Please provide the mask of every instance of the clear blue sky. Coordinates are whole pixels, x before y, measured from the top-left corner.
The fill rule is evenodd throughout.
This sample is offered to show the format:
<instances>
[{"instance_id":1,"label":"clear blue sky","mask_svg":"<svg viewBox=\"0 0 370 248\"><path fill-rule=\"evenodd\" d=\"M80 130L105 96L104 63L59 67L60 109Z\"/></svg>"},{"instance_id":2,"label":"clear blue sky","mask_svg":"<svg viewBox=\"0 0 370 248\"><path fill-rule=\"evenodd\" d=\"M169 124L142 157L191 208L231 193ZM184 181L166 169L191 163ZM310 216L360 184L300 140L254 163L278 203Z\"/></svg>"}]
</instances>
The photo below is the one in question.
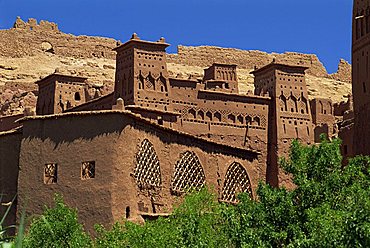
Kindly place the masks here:
<instances>
[{"instance_id":1,"label":"clear blue sky","mask_svg":"<svg viewBox=\"0 0 370 248\"><path fill-rule=\"evenodd\" d=\"M351 18L352 0L181 0L50 0L0 0L0 29L10 28L14 22L16 16L20 16L24 21L31 17L39 20L43 19L56 22L61 30L67 33L103 36L126 41L134 31L143 39L156 40L163 35L171 45L167 51L172 53L176 51L176 45L212 45L270 52L279 52L292 51L317 54L330 73L335 71L340 57L350 61L351 41Z\"/></svg>"}]
</instances>

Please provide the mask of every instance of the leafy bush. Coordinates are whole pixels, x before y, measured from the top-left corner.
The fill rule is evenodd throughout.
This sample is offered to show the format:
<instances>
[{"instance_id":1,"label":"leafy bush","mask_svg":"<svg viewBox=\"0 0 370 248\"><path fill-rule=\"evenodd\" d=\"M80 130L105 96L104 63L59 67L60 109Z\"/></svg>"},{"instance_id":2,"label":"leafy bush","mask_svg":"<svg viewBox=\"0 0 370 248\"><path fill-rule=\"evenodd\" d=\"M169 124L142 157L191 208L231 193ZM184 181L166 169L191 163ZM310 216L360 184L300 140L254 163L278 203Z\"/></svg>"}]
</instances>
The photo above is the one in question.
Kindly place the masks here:
<instances>
[{"instance_id":1,"label":"leafy bush","mask_svg":"<svg viewBox=\"0 0 370 248\"><path fill-rule=\"evenodd\" d=\"M172 215L167 218L160 218L155 221L147 221L144 226L128 222L124 224L115 224L112 229L108 231L101 227L97 228L100 235L96 241L97 247L176 247L227 247L227 237L223 235L221 213L224 206L218 203L216 195L211 193L207 188L195 192L186 196L182 204L175 208Z\"/></svg>"},{"instance_id":2,"label":"leafy bush","mask_svg":"<svg viewBox=\"0 0 370 248\"><path fill-rule=\"evenodd\" d=\"M91 247L92 243L90 238L84 231L82 225L78 223L77 216L77 210L69 208L65 205L61 196L55 196L55 208L46 208L43 214L33 220L27 233L24 240L24 247L48 247L46 248L56 247Z\"/></svg>"}]
</instances>

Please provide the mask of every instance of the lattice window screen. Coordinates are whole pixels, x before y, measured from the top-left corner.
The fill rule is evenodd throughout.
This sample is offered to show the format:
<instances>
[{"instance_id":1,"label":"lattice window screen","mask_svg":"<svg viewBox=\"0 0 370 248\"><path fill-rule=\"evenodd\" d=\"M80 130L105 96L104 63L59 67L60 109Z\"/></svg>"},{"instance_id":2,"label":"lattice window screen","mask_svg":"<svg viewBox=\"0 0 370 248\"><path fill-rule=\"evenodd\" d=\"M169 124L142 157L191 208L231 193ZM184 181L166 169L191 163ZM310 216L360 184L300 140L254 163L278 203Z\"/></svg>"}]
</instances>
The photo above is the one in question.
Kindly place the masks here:
<instances>
[{"instance_id":1,"label":"lattice window screen","mask_svg":"<svg viewBox=\"0 0 370 248\"><path fill-rule=\"evenodd\" d=\"M181 155L181 159L177 162L175 166L175 170L171 182L171 191L174 193L182 193L190 189L200 189L205 183L205 175L202 167L198 158L194 152L187 151Z\"/></svg>"},{"instance_id":2,"label":"lattice window screen","mask_svg":"<svg viewBox=\"0 0 370 248\"><path fill-rule=\"evenodd\" d=\"M224 187L223 187L221 200L223 201L230 202L237 202L237 198L236 197L238 193L240 193L244 192L249 193L251 197L252 195L251 190L251 186L249 178L247 172L244 167L240 164L236 162L232 163L234 164L231 164L227 171L224 183Z\"/></svg>"},{"instance_id":3,"label":"lattice window screen","mask_svg":"<svg viewBox=\"0 0 370 248\"><path fill-rule=\"evenodd\" d=\"M141 144L141 146L136 156L136 165L134 173L134 177L136 180L136 182L140 188L144 188L161 187L161 179L160 164L156 153L152 144L146 138Z\"/></svg>"},{"instance_id":4,"label":"lattice window screen","mask_svg":"<svg viewBox=\"0 0 370 248\"><path fill-rule=\"evenodd\" d=\"M81 179L90 179L95 178L95 161L88 161L86 162L82 162L81 173Z\"/></svg>"},{"instance_id":5,"label":"lattice window screen","mask_svg":"<svg viewBox=\"0 0 370 248\"><path fill-rule=\"evenodd\" d=\"M50 164L45 164L44 171L44 184L56 184L57 182L58 169L58 165L54 163Z\"/></svg>"}]
</instances>

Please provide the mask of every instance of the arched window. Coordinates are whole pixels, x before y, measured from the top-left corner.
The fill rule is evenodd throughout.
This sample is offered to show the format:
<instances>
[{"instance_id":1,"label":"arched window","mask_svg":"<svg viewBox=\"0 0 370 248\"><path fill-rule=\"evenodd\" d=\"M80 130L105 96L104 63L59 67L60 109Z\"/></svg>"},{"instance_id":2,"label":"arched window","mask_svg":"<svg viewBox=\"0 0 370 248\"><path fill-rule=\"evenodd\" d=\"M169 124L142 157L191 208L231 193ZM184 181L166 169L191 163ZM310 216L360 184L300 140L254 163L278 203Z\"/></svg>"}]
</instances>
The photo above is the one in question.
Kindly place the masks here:
<instances>
[{"instance_id":1,"label":"arched window","mask_svg":"<svg viewBox=\"0 0 370 248\"><path fill-rule=\"evenodd\" d=\"M302 96L301 96L299 101L299 105L300 113L303 114L307 114L308 112L307 100Z\"/></svg>"},{"instance_id":2,"label":"arched window","mask_svg":"<svg viewBox=\"0 0 370 248\"><path fill-rule=\"evenodd\" d=\"M155 187L160 187L161 183L161 179L160 164L157 155L151 142L146 139L142 142L136 157L136 166L134 172L134 177L139 188L148 189Z\"/></svg>"},{"instance_id":3,"label":"arched window","mask_svg":"<svg viewBox=\"0 0 370 248\"><path fill-rule=\"evenodd\" d=\"M297 101L295 97L294 96L290 96L287 101L287 105L288 111L293 112L297 112Z\"/></svg>"},{"instance_id":4,"label":"arched window","mask_svg":"<svg viewBox=\"0 0 370 248\"><path fill-rule=\"evenodd\" d=\"M221 75L220 71L217 71L217 79L221 79Z\"/></svg>"},{"instance_id":5,"label":"arched window","mask_svg":"<svg viewBox=\"0 0 370 248\"><path fill-rule=\"evenodd\" d=\"M221 122L221 114L218 112L217 111L214 115L215 119L216 120L220 122Z\"/></svg>"},{"instance_id":6,"label":"arched window","mask_svg":"<svg viewBox=\"0 0 370 248\"><path fill-rule=\"evenodd\" d=\"M320 100L319 102L319 113L322 114L324 113L323 104Z\"/></svg>"},{"instance_id":7,"label":"arched window","mask_svg":"<svg viewBox=\"0 0 370 248\"><path fill-rule=\"evenodd\" d=\"M242 193L248 193L252 198L252 191L250 181L246 170L240 163L234 162L229 167L226 174L223 187L221 199L222 201L236 203L237 201L237 194Z\"/></svg>"},{"instance_id":8,"label":"arched window","mask_svg":"<svg viewBox=\"0 0 370 248\"><path fill-rule=\"evenodd\" d=\"M238 115L237 119L239 124L243 124L244 122L244 117L242 115Z\"/></svg>"},{"instance_id":9,"label":"arched window","mask_svg":"<svg viewBox=\"0 0 370 248\"><path fill-rule=\"evenodd\" d=\"M279 98L279 102L281 112L282 111L287 111L287 103L286 99L284 95L281 95Z\"/></svg>"},{"instance_id":10,"label":"arched window","mask_svg":"<svg viewBox=\"0 0 370 248\"><path fill-rule=\"evenodd\" d=\"M206 114L207 119L208 121L212 121L212 113L208 111Z\"/></svg>"},{"instance_id":11,"label":"arched window","mask_svg":"<svg viewBox=\"0 0 370 248\"><path fill-rule=\"evenodd\" d=\"M80 93L79 92L75 92L75 93L74 97L75 101L80 101L81 99Z\"/></svg>"},{"instance_id":12,"label":"arched window","mask_svg":"<svg viewBox=\"0 0 370 248\"><path fill-rule=\"evenodd\" d=\"M155 86L154 81L155 81L153 77L152 77L150 73L146 78L145 81L145 88L151 90L155 90Z\"/></svg>"},{"instance_id":13,"label":"arched window","mask_svg":"<svg viewBox=\"0 0 370 248\"><path fill-rule=\"evenodd\" d=\"M139 89L144 89L144 78L141 73L140 71L140 75L138 77L138 83L139 85L138 84Z\"/></svg>"},{"instance_id":14,"label":"arched window","mask_svg":"<svg viewBox=\"0 0 370 248\"><path fill-rule=\"evenodd\" d=\"M246 116L246 124L251 124L252 122L252 118L250 116Z\"/></svg>"},{"instance_id":15,"label":"arched window","mask_svg":"<svg viewBox=\"0 0 370 248\"><path fill-rule=\"evenodd\" d=\"M166 80L162 75L158 78L157 83L159 87L158 87L161 92L167 92Z\"/></svg>"},{"instance_id":16,"label":"arched window","mask_svg":"<svg viewBox=\"0 0 370 248\"><path fill-rule=\"evenodd\" d=\"M236 122L235 117L235 115L231 114L229 114L228 117L229 122L234 123Z\"/></svg>"},{"instance_id":17,"label":"arched window","mask_svg":"<svg viewBox=\"0 0 370 248\"><path fill-rule=\"evenodd\" d=\"M189 111L190 117L195 119L196 117L196 111L194 109L190 109Z\"/></svg>"},{"instance_id":18,"label":"arched window","mask_svg":"<svg viewBox=\"0 0 370 248\"><path fill-rule=\"evenodd\" d=\"M201 110L199 110L198 113L198 117L202 120L204 120L204 112Z\"/></svg>"},{"instance_id":19,"label":"arched window","mask_svg":"<svg viewBox=\"0 0 370 248\"><path fill-rule=\"evenodd\" d=\"M182 154L180 160L177 161L174 172L172 177L171 184L170 188L172 193L176 194L180 194L188 190L193 189L200 189L205 183L205 175L202 167L198 158L195 153L190 151L186 151L186 152Z\"/></svg>"},{"instance_id":20,"label":"arched window","mask_svg":"<svg viewBox=\"0 0 370 248\"><path fill-rule=\"evenodd\" d=\"M260 126L260 122L261 124L260 119L257 115L256 117L254 117L253 121L253 125Z\"/></svg>"}]
</instances>

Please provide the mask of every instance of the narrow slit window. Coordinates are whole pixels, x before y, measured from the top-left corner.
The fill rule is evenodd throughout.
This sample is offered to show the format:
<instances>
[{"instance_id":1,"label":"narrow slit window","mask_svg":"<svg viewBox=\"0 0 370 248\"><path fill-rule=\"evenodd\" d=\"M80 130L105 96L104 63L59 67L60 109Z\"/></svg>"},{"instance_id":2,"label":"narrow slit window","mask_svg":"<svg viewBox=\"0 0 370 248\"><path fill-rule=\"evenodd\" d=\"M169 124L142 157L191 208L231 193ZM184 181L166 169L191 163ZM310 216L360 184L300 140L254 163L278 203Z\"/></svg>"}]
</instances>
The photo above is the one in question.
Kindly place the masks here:
<instances>
[{"instance_id":1,"label":"narrow slit window","mask_svg":"<svg viewBox=\"0 0 370 248\"><path fill-rule=\"evenodd\" d=\"M76 101L80 101L81 99L80 93L78 92L76 92L75 95L75 97L74 97Z\"/></svg>"}]
</instances>

